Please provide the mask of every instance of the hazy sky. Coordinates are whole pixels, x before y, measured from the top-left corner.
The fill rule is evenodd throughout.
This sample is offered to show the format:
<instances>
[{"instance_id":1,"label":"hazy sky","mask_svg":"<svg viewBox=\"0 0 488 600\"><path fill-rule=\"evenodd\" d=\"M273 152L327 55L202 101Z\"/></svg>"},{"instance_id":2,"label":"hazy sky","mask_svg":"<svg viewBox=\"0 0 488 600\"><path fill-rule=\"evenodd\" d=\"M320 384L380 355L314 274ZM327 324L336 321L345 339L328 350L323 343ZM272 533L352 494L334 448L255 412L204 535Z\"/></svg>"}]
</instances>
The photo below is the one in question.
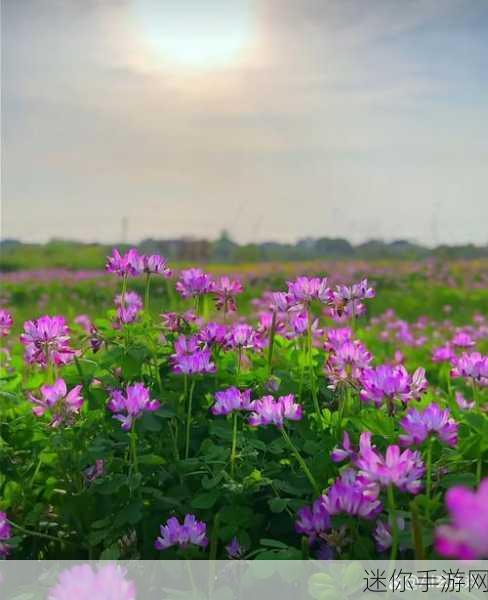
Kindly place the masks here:
<instances>
[{"instance_id":1,"label":"hazy sky","mask_svg":"<svg viewBox=\"0 0 488 600\"><path fill-rule=\"evenodd\" d=\"M343 236L357 242L372 237L413 239L426 243L488 243L488 0L2 0L2 236L37 241L57 237L106 241L121 240L122 217L127 217L130 242L149 236L165 238L189 234L214 238L224 227L239 241L274 239L291 241L304 236Z\"/></svg>"}]
</instances>

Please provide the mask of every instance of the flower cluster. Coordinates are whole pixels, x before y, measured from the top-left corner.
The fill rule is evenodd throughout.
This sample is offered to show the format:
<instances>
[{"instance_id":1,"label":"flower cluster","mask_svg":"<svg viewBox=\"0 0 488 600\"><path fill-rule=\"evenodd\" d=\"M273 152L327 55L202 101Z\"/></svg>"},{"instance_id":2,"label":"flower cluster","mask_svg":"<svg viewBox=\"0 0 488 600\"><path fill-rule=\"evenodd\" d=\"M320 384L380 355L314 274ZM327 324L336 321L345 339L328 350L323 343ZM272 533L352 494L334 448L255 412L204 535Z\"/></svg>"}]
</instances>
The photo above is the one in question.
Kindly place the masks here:
<instances>
[{"instance_id":1,"label":"flower cluster","mask_svg":"<svg viewBox=\"0 0 488 600\"><path fill-rule=\"evenodd\" d=\"M436 531L436 551L443 556L467 560L488 558L488 478L484 478L476 492L460 486L453 487L447 491L445 500L447 508L451 518L451 524L439 526Z\"/></svg>"},{"instance_id":2,"label":"flower cluster","mask_svg":"<svg viewBox=\"0 0 488 600\"><path fill-rule=\"evenodd\" d=\"M354 515L368 519L374 518L382 509L382 504L378 497L378 489L368 481L360 477L354 469L347 469L326 492L323 497L323 503L325 508L330 515L344 514Z\"/></svg>"},{"instance_id":3,"label":"flower cluster","mask_svg":"<svg viewBox=\"0 0 488 600\"><path fill-rule=\"evenodd\" d=\"M53 427L58 427L63 424L69 424L73 423L75 415L79 414L83 403L83 398L81 394L82 385L78 385L68 392L66 384L63 379L59 379L52 385L44 385L40 388L41 398L38 398L32 394L29 394L29 398L34 405L33 412L36 416L43 416L46 412L50 412L51 418L50 425Z\"/></svg>"},{"instance_id":4,"label":"flower cluster","mask_svg":"<svg viewBox=\"0 0 488 600\"><path fill-rule=\"evenodd\" d=\"M142 299L136 292L131 291L118 295L115 298L115 304L117 308L117 319L120 324L128 324L137 320L143 308Z\"/></svg>"},{"instance_id":5,"label":"flower cluster","mask_svg":"<svg viewBox=\"0 0 488 600\"><path fill-rule=\"evenodd\" d=\"M247 411L251 409L251 390L246 390L241 392L237 387L231 387L227 389L216 393L215 396L215 402L211 409L212 415L226 415L236 411Z\"/></svg>"},{"instance_id":6,"label":"flower cluster","mask_svg":"<svg viewBox=\"0 0 488 600\"><path fill-rule=\"evenodd\" d=\"M366 403L373 403L379 407L385 400L391 412L393 411L394 401L398 399L405 404L414 399L418 399L427 388L428 383L425 377L425 369L419 368L410 376L403 365L393 365L385 364L374 368L368 368L363 370L360 377L360 383L362 387L360 394L361 399Z\"/></svg>"},{"instance_id":7,"label":"flower cluster","mask_svg":"<svg viewBox=\"0 0 488 600\"><path fill-rule=\"evenodd\" d=\"M452 359L453 368L451 370L451 377L456 378L461 377L469 380L481 387L488 387L488 355L483 355L479 352L473 352L469 353L464 353L458 358L456 357Z\"/></svg>"},{"instance_id":8,"label":"flower cluster","mask_svg":"<svg viewBox=\"0 0 488 600\"><path fill-rule=\"evenodd\" d=\"M25 345L25 360L31 364L37 364L42 367L46 367L50 364L59 365L67 364L73 360L75 352L69 345L70 336L68 327L63 316L50 316L46 315L34 320L29 320L24 323L24 332L20 337L21 342Z\"/></svg>"},{"instance_id":9,"label":"flower cluster","mask_svg":"<svg viewBox=\"0 0 488 600\"><path fill-rule=\"evenodd\" d=\"M187 375L209 373L215 372L215 365L212 359L212 355L209 349L200 347L200 342L196 336L188 337L180 335L175 343L175 352L172 356L173 367L173 372Z\"/></svg>"},{"instance_id":10,"label":"flower cluster","mask_svg":"<svg viewBox=\"0 0 488 600\"><path fill-rule=\"evenodd\" d=\"M333 348L329 339L329 344L331 348L328 359L325 366L325 372L330 381L330 388L335 389L340 383L348 383L355 386L359 384L363 371L370 368L372 358L371 354L362 343L356 340L352 341L348 340L341 343L333 341Z\"/></svg>"},{"instance_id":11,"label":"flower cluster","mask_svg":"<svg viewBox=\"0 0 488 600\"><path fill-rule=\"evenodd\" d=\"M395 486L400 490L415 494L421 490L422 484L421 480L425 471L423 462L419 452L406 449L402 453L397 445L389 445L384 456L371 446L371 432L363 432L360 437L360 449L355 464L364 478L372 483L376 483L381 487Z\"/></svg>"},{"instance_id":12,"label":"flower cluster","mask_svg":"<svg viewBox=\"0 0 488 600\"><path fill-rule=\"evenodd\" d=\"M184 522L180 524L179 520L175 517L169 518L165 525L161 525L160 530L160 535L155 542L155 548L158 550L164 550L174 546L178 546L183 549L191 545L199 546L204 548L208 545L207 528L205 523L197 520L195 516L191 514L187 514L184 519Z\"/></svg>"},{"instance_id":13,"label":"flower cluster","mask_svg":"<svg viewBox=\"0 0 488 600\"><path fill-rule=\"evenodd\" d=\"M311 506L306 506L300 509L297 513L297 519L295 523L295 528L297 532L308 536L310 542L314 541L322 535L323 533L331 528L331 522L330 515L325 506L323 501L323 497L319 497Z\"/></svg>"},{"instance_id":14,"label":"flower cluster","mask_svg":"<svg viewBox=\"0 0 488 600\"><path fill-rule=\"evenodd\" d=\"M121 422L122 429L126 431L130 430L137 419L146 411L152 412L156 410L161 406L159 400L151 400L149 391L141 382L126 386L125 394L119 390L112 391L110 400L107 407L111 412L115 413L113 418Z\"/></svg>"},{"instance_id":15,"label":"flower cluster","mask_svg":"<svg viewBox=\"0 0 488 600\"><path fill-rule=\"evenodd\" d=\"M217 310L223 310L224 314L227 313L235 312L237 308L236 305L235 296L243 292L243 286L239 280L234 280L227 276L222 276L215 281L213 287L213 292L215 296L215 302Z\"/></svg>"},{"instance_id":16,"label":"flower cluster","mask_svg":"<svg viewBox=\"0 0 488 600\"><path fill-rule=\"evenodd\" d=\"M449 409L441 409L437 404L433 403L422 411L413 408L408 410L405 416L401 419L400 424L405 433L400 435L399 440L402 445L409 445L420 444L426 440L431 434L437 434L440 440L450 446L455 446L457 442L458 426L455 420L451 418Z\"/></svg>"},{"instance_id":17,"label":"flower cluster","mask_svg":"<svg viewBox=\"0 0 488 600\"><path fill-rule=\"evenodd\" d=\"M158 274L168 278L173 274L168 266L165 258L159 255L142 255L138 253L137 249L133 248L123 255L116 249L112 250L112 255L107 258L106 269L108 272L113 273L121 277L137 276L143 273L150 274Z\"/></svg>"},{"instance_id":18,"label":"flower cluster","mask_svg":"<svg viewBox=\"0 0 488 600\"><path fill-rule=\"evenodd\" d=\"M176 289L183 298L195 297L212 292L214 288L214 283L211 276L199 268L192 268L181 271L179 279L176 284Z\"/></svg>"},{"instance_id":19,"label":"flower cluster","mask_svg":"<svg viewBox=\"0 0 488 600\"><path fill-rule=\"evenodd\" d=\"M302 406L295 402L293 393L285 396L281 396L275 400L271 395L264 396L260 399L252 402L251 407L252 412L249 418L249 425L254 426L262 426L273 425L280 429L283 428L285 420L297 421L302 419Z\"/></svg>"}]
</instances>

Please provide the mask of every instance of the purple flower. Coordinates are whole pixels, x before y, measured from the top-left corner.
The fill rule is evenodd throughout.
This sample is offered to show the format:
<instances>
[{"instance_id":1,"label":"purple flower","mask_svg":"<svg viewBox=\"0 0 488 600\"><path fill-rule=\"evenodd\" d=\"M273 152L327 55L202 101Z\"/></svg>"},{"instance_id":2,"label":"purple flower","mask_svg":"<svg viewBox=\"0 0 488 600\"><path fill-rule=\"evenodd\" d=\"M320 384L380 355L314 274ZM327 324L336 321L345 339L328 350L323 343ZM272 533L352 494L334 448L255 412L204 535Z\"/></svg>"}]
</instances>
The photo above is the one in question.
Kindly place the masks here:
<instances>
[{"instance_id":1,"label":"purple flower","mask_svg":"<svg viewBox=\"0 0 488 600\"><path fill-rule=\"evenodd\" d=\"M305 506L297 512L297 519L295 523L295 528L297 532L307 535L310 542L315 541L323 533L331 528L331 523L330 516L323 502L323 496L314 501L313 506Z\"/></svg>"},{"instance_id":2,"label":"purple flower","mask_svg":"<svg viewBox=\"0 0 488 600\"><path fill-rule=\"evenodd\" d=\"M4 337L8 335L13 324L13 320L12 315L8 311L4 309L0 309L0 337Z\"/></svg>"},{"instance_id":3,"label":"purple flower","mask_svg":"<svg viewBox=\"0 0 488 600\"><path fill-rule=\"evenodd\" d=\"M198 339L203 343L210 346L214 345L219 346L223 346L225 342L227 331L226 326L218 323L210 322L200 329L197 335Z\"/></svg>"},{"instance_id":4,"label":"purple flower","mask_svg":"<svg viewBox=\"0 0 488 600\"><path fill-rule=\"evenodd\" d=\"M392 535L391 528L390 524L383 522L385 521L378 520L373 534L374 540L375 538L377 548L379 552L383 552L387 550L391 547L392 543ZM397 516L397 525L399 530L404 530L405 526L405 522L403 518Z\"/></svg>"},{"instance_id":5,"label":"purple flower","mask_svg":"<svg viewBox=\"0 0 488 600\"><path fill-rule=\"evenodd\" d=\"M236 307L235 296L243 292L243 287L240 281L234 280L227 276L223 276L216 280L213 286L213 292L216 298L216 306L219 311L223 309L224 314L228 312L236 312Z\"/></svg>"},{"instance_id":6,"label":"purple flower","mask_svg":"<svg viewBox=\"0 0 488 600\"><path fill-rule=\"evenodd\" d=\"M338 346L330 352L325 368L325 372L331 383L331 388L335 389L339 384L344 383L356 384L360 378L363 370L369 368L372 360L372 355L360 341L355 340L353 341L347 341Z\"/></svg>"},{"instance_id":7,"label":"purple flower","mask_svg":"<svg viewBox=\"0 0 488 600\"><path fill-rule=\"evenodd\" d=\"M469 348L474 347L476 343L467 332L462 331L458 331L453 338L451 342L454 347L461 348Z\"/></svg>"},{"instance_id":8,"label":"purple flower","mask_svg":"<svg viewBox=\"0 0 488 600\"><path fill-rule=\"evenodd\" d=\"M455 396L455 400L457 404L461 410L469 410L475 407L475 401L468 402L461 392L457 391L456 390Z\"/></svg>"},{"instance_id":9,"label":"purple flower","mask_svg":"<svg viewBox=\"0 0 488 600\"><path fill-rule=\"evenodd\" d=\"M360 282L351 286L338 285L334 290L329 290L328 297L328 315L333 319L338 322L362 315L365 311L365 306L361 301L365 299L374 298L375 294L374 289L369 286L367 279L365 279Z\"/></svg>"},{"instance_id":10,"label":"purple flower","mask_svg":"<svg viewBox=\"0 0 488 600\"><path fill-rule=\"evenodd\" d=\"M82 328L86 334L91 335L94 329L94 327L90 319L87 315L83 314L79 314L74 320L74 322Z\"/></svg>"},{"instance_id":11,"label":"purple flower","mask_svg":"<svg viewBox=\"0 0 488 600\"><path fill-rule=\"evenodd\" d=\"M113 273L121 277L134 276L140 275L144 269L144 257L140 255L136 249L132 247L126 254L122 255L120 253L117 249L113 249L111 256L107 257L106 271Z\"/></svg>"},{"instance_id":12,"label":"purple flower","mask_svg":"<svg viewBox=\"0 0 488 600\"><path fill-rule=\"evenodd\" d=\"M10 539L11 535L11 526L8 521L7 516L5 512L0 512L0 557L5 557L9 555L10 551L10 546L6 542Z\"/></svg>"},{"instance_id":13,"label":"purple flower","mask_svg":"<svg viewBox=\"0 0 488 600\"><path fill-rule=\"evenodd\" d=\"M226 337L226 347L233 350L238 349L251 349L260 350L262 347L262 342L257 332L249 325L245 323L235 323L228 331Z\"/></svg>"},{"instance_id":14,"label":"purple flower","mask_svg":"<svg viewBox=\"0 0 488 600\"><path fill-rule=\"evenodd\" d=\"M331 452L330 457L332 461L337 463L342 462L348 460L354 461L357 455L356 451L353 447L350 440L349 434L344 430L343 435L342 447L337 447Z\"/></svg>"},{"instance_id":15,"label":"purple flower","mask_svg":"<svg viewBox=\"0 0 488 600\"><path fill-rule=\"evenodd\" d=\"M75 352L69 345L69 329L63 316L56 316L52 317L47 315L35 320L24 322L24 332L20 337L20 341L25 345L25 360L31 364L36 363L42 367L46 367L49 363L59 365L67 364L73 360Z\"/></svg>"},{"instance_id":16,"label":"purple flower","mask_svg":"<svg viewBox=\"0 0 488 600\"><path fill-rule=\"evenodd\" d=\"M141 297L136 292L130 291L125 293L125 295L120 294L115 297L115 303L117 307L117 317L119 322L123 324L128 324L134 322L138 317L143 308L143 303Z\"/></svg>"},{"instance_id":17,"label":"purple flower","mask_svg":"<svg viewBox=\"0 0 488 600\"><path fill-rule=\"evenodd\" d=\"M159 255L145 255L142 257L143 261L143 271L147 274L157 274L161 275L166 278L171 277L172 273L171 269L168 267L167 262L165 258Z\"/></svg>"},{"instance_id":18,"label":"purple flower","mask_svg":"<svg viewBox=\"0 0 488 600\"><path fill-rule=\"evenodd\" d=\"M324 302L328 299L329 289L327 286L327 278L320 278L316 277L312 278L302 276L292 281L288 281L288 304L308 304L313 300L317 300Z\"/></svg>"},{"instance_id":19,"label":"purple flower","mask_svg":"<svg viewBox=\"0 0 488 600\"><path fill-rule=\"evenodd\" d=\"M125 579L126 570L116 564L107 564L99 567L95 570L88 564L74 566L60 573L57 584L49 590L48 600L94 600L98 599L109 600L136 600L136 592L134 582Z\"/></svg>"},{"instance_id":20,"label":"purple flower","mask_svg":"<svg viewBox=\"0 0 488 600\"><path fill-rule=\"evenodd\" d=\"M392 365L386 364L373 368L363 370L360 377L360 382L362 385L360 396L363 401L368 403L373 402L376 406L380 406L384 400L387 402L391 412L394 400L398 399L405 403L413 399L418 399L423 392L427 387L427 382L425 378L425 370L421 368L417 369L411 377L402 365Z\"/></svg>"},{"instance_id":21,"label":"purple flower","mask_svg":"<svg viewBox=\"0 0 488 600\"><path fill-rule=\"evenodd\" d=\"M405 434L400 435L399 440L402 445L409 445L420 444L424 442L430 434L437 434L440 440L451 446L455 446L457 442L458 424L451 418L449 409L441 409L437 404L432 403L421 412L414 408L408 410L406 414L400 422Z\"/></svg>"},{"instance_id":22,"label":"purple flower","mask_svg":"<svg viewBox=\"0 0 488 600\"><path fill-rule=\"evenodd\" d=\"M29 399L34 403L33 412L36 416L42 416L49 411L51 415L51 419L50 426L57 427L64 423L69 424L73 422L75 415L79 414L83 401L81 393L82 385L77 385L68 393L66 384L63 379L59 379L52 385L44 385L40 388L41 394L41 399L37 398L33 394L29 394Z\"/></svg>"},{"instance_id":23,"label":"purple flower","mask_svg":"<svg viewBox=\"0 0 488 600\"><path fill-rule=\"evenodd\" d=\"M347 327L342 328L333 328L327 329L326 334L326 340L324 344L325 351L329 351L336 350L342 346L347 342L352 342L352 330Z\"/></svg>"},{"instance_id":24,"label":"purple flower","mask_svg":"<svg viewBox=\"0 0 488 600\"><path fill-rule=\"evenodd\" d=\"M104 475L105 469L105 463L103 459L97 459L94 465L91 465L84 470L83 474L85 478L89 483Z\"/></svg>"},{"instance_id":25,"label":"purple flower","mask_svg":"<svg viewBox=\"0 0 488 600\"><path fill-rule=\"evenodd\" d=\"M237 559L241 558L244 553L244 549L239 542L238 538L235 535L230 542L230 543L225 546L226 551L229 559Z\"/></svg>"},{"instance_id":26,"label":"purple flower","mask_svg":"<svg viewBox=\"0 0 488 600\"><path fill-rule=\"evenodd\" d=\"M451 524L439 526L436 531L436 540L435 545L437 552L443 556L467 560L488 558L488 478L484 478L476 492L461 486L453 487L447 491L445 500L447 509L451 518Z\"/></svg>"},{"instance_id":27,"label":"purple flower","mask_svg":"<svg viewBox=\"0 0 488 600\"><path fill-rule=\"evenodd\" d=\"M163 313L160 315L162 319L164 327L170 330L170 331L177 332L188 326L189 324L197 322L198 318L193 311L189 310L181 314L174 312Z\"/></svg>"},{"instance_id":28,"label":"purple flower","mask_svg":"<svg viewBox=\"0 0 488 600\"><path fill-rule=\"evenodd\" d=\"M250 409L253 411L249 418L249 425L254 426L261 426L274 425L282 430L285 420L290 420L297 421L302 419L302 405L295 403L293 394L280 397L276 400L270 395L265 396L258 400L252 402Z\"/></svg>"},{"instance_id":29,"label":"purple flower","mask_svg":"<svg viewBox=\"0 0 488 600\"><path fill-rule=\"evenodd\" d=\"M197 268L191 268L183 271L180 274L180 278L176 285L176 289L180 294L184 298L199 296L213 291L214 287L213 281L210 275Z\"/></svg>"},{"instance_id":30,"label":"purple flower","mask_svg":"<svg viewBox=\"0 0 488 600\"><path fill-rule=\"evenodd\" d=\"M216 369L215 365L212 361L212 356L210 350L205 349L203 350L198 349L193 354L183 354L175 355L173 362L173 372L183 374L189 375L193 374L214 373Z\"/></svg>"},{"instance_id":31,"label":"purple flower","mask_svg":"<svg viewBox=\"0 0 488 600\"><path fill-rule=\"evenodd\" d=\"M323 503L325 508L330 515L335 515L344 513L359 516L363 518L370 519L376 516L382 509L382 505L377 496L377 488L368 481L366 481L359 476L354 469L347 469L326 492L323 497Z\"/></svg>"},{"instance_id":32,"label":"purple flower","mask_svg":"<svg viewBox=\"0 0 488 600\"><path fill-rule=\"evenodd\" d=\"M454 351L449 343L448 343L443 346L441 346L433 350L432 357L432 362L449 362L456 356Z\"/></svg>"},{"instance_id":33,"label":"purple flower","mask_svg":"<svg viewBox=\"0 0 488 600\"><path fill-rule=\"evenodd\" d=\"M208 539L206 533L206 523L196 520L195 516L191 514L187 514L182 525L175 516L168 519L166 525L161 525L160 530L161 536L156 539L155 546L156 550L163 550L176 545L183 549L190 545L195 545L204 548L208 545Z\"/></svg>"},{"instance_id":34,"label":"purple flower","mask_svg":"<svg viewBox=\"0 0 488 600\"><path fill-rule=\"evenodd\" d=\"M122 429L126 431L130 430L136 420L146 411L152 412L156 410L161 406L159 400L151 400L149 391L141 382L126 386L126 394L119 390L114 390L111 395L111 398L106 407L114 414L113 418L120 421L122 425Z\"/></svg>"},{"instance_id":35,"label":"purple flower","mask_svg":"<svg viewBox=\"0 0 488 600\"><path fill-rule=\"evenodd\" d=\"M363 432L360 437L360 451L355 464L360 470L360 475L364 476L369 482L375 482L384 487L393 485L403 491L407 491L416 495L422 487L421 479L425 471L421 456L419 452L406 449L402 453L397 445L388 446L385 457L371 447L371 432Z\"/></svg>"},{"instance_id":36,"label":"purple flower","mask_svg":"<svg viewBox=\"0 0 488 600\"><path fill-rule=\"evenodd\" d=\"M217 392L215 395L215 402L211 409L212 415L227 415L234 411L250 410L251 406L251 390L246 390L242 392L237 387L231 387L223 391Z\"/></svg>"},{"instance_id":37,"label":"purple flower","mask_svg":"<svg viewBox=\"0 0 488 600\"><path fill-rule=\"evenodd\" d=\"M472 352L470 353L464 353L458 358L454 358L452 361L453 367L451 370L451 378L463 377L472 381L482 387L488 387L488 356L482 355L478 352Z\"/></svg>"}]
</instances>

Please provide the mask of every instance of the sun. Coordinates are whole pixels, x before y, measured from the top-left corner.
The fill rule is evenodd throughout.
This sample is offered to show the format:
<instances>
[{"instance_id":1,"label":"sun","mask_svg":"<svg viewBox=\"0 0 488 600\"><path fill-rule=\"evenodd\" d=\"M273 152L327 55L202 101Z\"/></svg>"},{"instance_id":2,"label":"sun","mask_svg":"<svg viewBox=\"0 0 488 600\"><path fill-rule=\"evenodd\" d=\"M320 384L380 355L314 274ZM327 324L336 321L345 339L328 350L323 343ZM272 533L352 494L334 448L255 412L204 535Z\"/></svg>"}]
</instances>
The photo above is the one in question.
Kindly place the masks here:
<instances>
[{"instance_id":1,"label":"sun","mask_svg":"<svg viewBox=\"0 0 488 600\"><path fill-rule=\"evenodd\" d=\"M253 4L252 0L133 0L138 30L143 42L156 60L170 66L194 69L213 69L230 65L239 61L245 50L251 46L255 34Z\"/></svg>"}]
</instances>

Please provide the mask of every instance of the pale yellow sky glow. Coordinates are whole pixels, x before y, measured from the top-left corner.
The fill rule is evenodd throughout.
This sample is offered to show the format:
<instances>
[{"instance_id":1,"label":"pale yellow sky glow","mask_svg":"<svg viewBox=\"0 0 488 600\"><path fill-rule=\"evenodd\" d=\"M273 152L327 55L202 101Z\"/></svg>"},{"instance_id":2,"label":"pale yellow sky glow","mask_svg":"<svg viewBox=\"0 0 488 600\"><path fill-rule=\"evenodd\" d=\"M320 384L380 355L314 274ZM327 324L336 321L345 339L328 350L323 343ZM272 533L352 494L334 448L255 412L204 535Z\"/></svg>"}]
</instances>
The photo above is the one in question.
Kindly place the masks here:
<instances>
[{"instance_id":1,"label":"pale yellow sky glow","mask_svg":"<svg viewBox=\"0 0 488 600\"><path fill-rule=\"evenodd\" d=\"M215 0L2 0L2 236L44 241L54 236L115 242L120 238L122 218L127 217L130 242L147 237L169 238L189 235L213 238L225 227L240 242L271 239L291 241L308 236L345 237L356 242L371 238L407 238L425 243L487 243L488 211L488 1L482 0Z\"/></svg>"}]
</instances>

